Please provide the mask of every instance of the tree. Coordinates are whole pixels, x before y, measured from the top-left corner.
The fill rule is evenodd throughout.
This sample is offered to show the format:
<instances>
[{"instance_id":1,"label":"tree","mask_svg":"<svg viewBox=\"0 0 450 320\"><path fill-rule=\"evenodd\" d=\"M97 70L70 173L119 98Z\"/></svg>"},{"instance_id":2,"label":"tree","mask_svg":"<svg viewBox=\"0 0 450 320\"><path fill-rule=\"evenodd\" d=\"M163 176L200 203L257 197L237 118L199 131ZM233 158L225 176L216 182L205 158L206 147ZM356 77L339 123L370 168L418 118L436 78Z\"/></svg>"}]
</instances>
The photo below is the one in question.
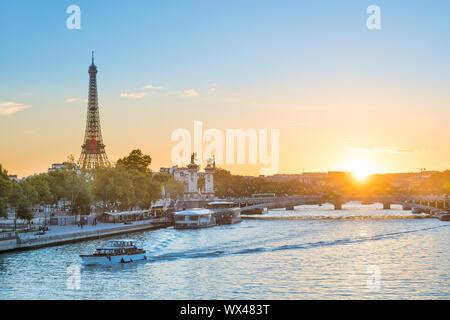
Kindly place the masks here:
<instances>
[{"instance_id":1,"label":"tree","mask_svg":"<svg viewBox=\"0 0 450 320\"><path fill-rule=\"evenodd\" d=\"M8 203L10 207L14 209L15 213L14 220L14 229L16 229L16 221L19 215L19 209L23 212L27 210L23 209L28 205L26 197L22 188L20 184L16 182L12 182L10 190L8 196Z\"/></svg>"},{"instance_id":2,"label":"tree","mask_svg":"<svg viewBox=\"0 0 450 320\"><path fill-rule=\"evenodd\" d=\"M161 185L159 182L151 180L151 172L144 173L139 171L135 171L131 173L131 179L132 179L135 192L133 206L137 206L142 209L150 207L152 201L160 199L161 195Z\"/></svg>"},{"instance_id":3,"label":"tree","mask_svg":"<svg viewBox=\"0 0 450 320\"><path fill-rule=\"evenodd\" d=\"M141 203L142 204L141 208L149 208L151 204L151 202L155 201L161 198L162 191L162 187L160 183L153 181L147 181L146 183L147 195L145 199L146 200Z\"/></svg>"},{"instance_id":4,"label":"tree","mask_svg":"<svg viewBox=\"0 0 450 320\"><path fill-rule=\"evenodd\" d=\"M153 178L151 170L148 168L151 162L151 156L142 154L141 150L137 149L130 152L128 156L118 160L115 167L103 168L98 168L93 171L93 177L92 188L95 199L103 202L104 209L112 207L118 208L122 210L133 208L148 208L151 204L151 202L161 197L161 182L169 179L171 175L158 174Z\"/></svg>"},{"instance_id":5,"label":"tree","mask_svg":"<svg viewBox=\"0 0 450 320\"><path fill-rule=\"evenodd\" d=\"M10 191L11 185L12 182L8 179L7 171L3 169L1 163L0 165L0 217L7 217L7 213L8 195Z\"/></svg>"},{"instance_id":6,"label":"tree","mask_svg":"<svg viewBox=\"0 0 450 320\"><path fill-rule=\"evenodd\" d=\"M52 171L45 175L49 188L51 195L51 204L57 204L61 200L68 201L71 197L71 192L72 188L71 187L72 177L69 171L65 169L57 169L59 170Z\"/></svg>"},{"instance_id":7,"label":"tree","mask_svg":"<svg viewBox=\"0 0 450 320\"><path fill-rule=\"evenodd\" d=\"M7 179L8 179L8 174L7 170L3 168L2 164L0 162L0 178Z\"/></svg>"},{"instance_id":8,"label":"tree","mask_svg":"<svg viewBox=\"0 0 450 320\"><path fill-rule=\"evenodd\" d=\"M48 179L46 175L41 175L30 178L29 181L36 191L38 200L37 202L41 205L48 205L52 203L53 203L53 196L50 190Z\"/></svg>"},{"instance_id":9,"label":"tree","mask_svg":"<svg viewBox=\"0 0 450 320\"><path fill-rule=\"evenodd\" d=\"M77 193L77 195L72 206L72 211L73 213L77 213L82 215L86 215L90 214L91 210L92 197L92 193L88 184L83 184L80 189Z\"/></svg>"},{"instance_id":10,"label":"tree","mask_svg":"<svg viewBox=\"0 0 450 320\"><path fill-rule=\"evenodd\" d=\"M443 172L442 177L442 192L448 195L450 195L450 170L447 170Z\"/></svg>"},{"instance_id":11,"label":"tree","mask_svg":"<svg viewBox=\"0 0 450 320\"><path fill-rule=\"evenodd\" d=\"M166 194L167 194L171 195L169 196L175 198L175 196L183 194L185 189L185 185L184 183L173 178L169 179L166 184L164 184Z\"/></svg>"},{"instance_id":12,"label":"tree","mask_svg":"<svg viewBox=\"0 0 450 320\"><path fill-rule=\"evenodd\" d=\"M8 198L8 204L9 204L11 208L17 209L19 205L20 201L21 201L26 198L22 188L20 184L16 182L13 182L9 191Z\"/></svg>"},{"instance_id":13,"label":"tree","mask_svg":"<svg viewBox=\"0 0 450 320\"><path fill-rule=\"evenodd\" d=\"M163 172L162 173L158 173L154 175L153 174L152 180L158 182L164 187L166 195L169 193L170 197L175 197L184 193L185 185L184 183L173 178L169 173Z\"/></svg>"},{"instance_id":14,"label":"tree","mask_svg":"<svg viewBox=\"0 0 450 320\"><path fill-rule=\"evenodd\" d=\"M0 217L7 218L7 202L5 198L0 198Z\"/></svg>"},{"instance_id":15,"label":"tree","mask_svg":"<svg viewBox=\"0 0 450 320\"><path fill-rule=\"evenodd\" d=\"M116 166L119 167L123 167L130 170L136 170L142 172L148 172L150 168L148 168L151 163L152 159L149 155L144 155L140 149L135 149L137 150L132 150L128 156L118 160Z\"/></svg>"},{"instance_id":16,"label":"tree","mask_svg":"<svg viewBox=\"0 0 450 320\"><path fill-rule=\"evenodd\" d=\"M31 205L39 204L38 193L30 181L26 180L21 182L20 183L21 186L28 203Z\"/></svg>"},{"instance_id":17,"label":"tree","mask_svg":"<svg viewBox=\"0 0 450 320\"><path fill-rule=\"evenodd\" d=\"M65 166L61 169L55 170L44 175L39 176L40 180L36 180L35 182L39 191L40 200L44 203L51 202L49 203L57 204L60 200L64 201L64 208L67 201L70 205L70 210L72 214L79 212L81 207L86 211L88 207L85 202L82 206L80 202L88 201L92 202L91 185L92 173L78 170L77 166L73 161L73 156L69 157L69 162L65 162ZM77 199L82 196L83 201Z\"/></svg>"},{"instance_id":18,"label":"tree","mask_svg":"<svg viewBox=\"0 0 450 320\"><path fill-rule=\"evenodd\" d=\"M173 179L171 175L169 173L165 172L159 172L161 173L157 173L152 176L152 180L156 181L162 184L166 184L169 180Z\"/></svg>"},{"instance_id":19,"label":"tree","mask_svg":"<svg viewBox=\"0 0 450 320\"><path fill-rule=\"evenodd\" d=\"M20 219L27 220L29 225L31 220L32 220L34 216L30 208L30 204L28 200L27 199L23 197L24 198L20 198L18 202L16 214L16 217Z\"/></svg>"},{"instance_id":20,"label":"tree","mask_svg":"<svg viewBox=\"0 0 450 320\"><path fill-rule=\"evenodd\" d=\"M114 168L101 168L95 171L93 185L94 195L100 200L104 201L107 207L117 207L123 210L130 208L135 204L135 187L133 183L132 174L125 167L118 167Z\"/></svg>"},{"instance_id":21,"label":"tree","mask_svg":"<svg viewBox=\"0 0 450 320\"><path fill-rule=\"evenodd\" d=\"M235 180L229 171L225 170L226 169L217 168L214 174L215 194L219 197L221 197L232 196L233 188L233 180Z\"/></svg>"},{"instance_id":22,"label":"tree","mask_svg":"<svg viewBox=\"0 0 450 320\"><path fill-rule=\"evenodd\" d=\"M115 202L113 190L112 191L113 186L110 182L113 174L114 168L102 168L100 167L93 170L93 178L92 189L94 198L102 202L104 211L108 210L109 207Z\"/></svg>"}]
</instances>

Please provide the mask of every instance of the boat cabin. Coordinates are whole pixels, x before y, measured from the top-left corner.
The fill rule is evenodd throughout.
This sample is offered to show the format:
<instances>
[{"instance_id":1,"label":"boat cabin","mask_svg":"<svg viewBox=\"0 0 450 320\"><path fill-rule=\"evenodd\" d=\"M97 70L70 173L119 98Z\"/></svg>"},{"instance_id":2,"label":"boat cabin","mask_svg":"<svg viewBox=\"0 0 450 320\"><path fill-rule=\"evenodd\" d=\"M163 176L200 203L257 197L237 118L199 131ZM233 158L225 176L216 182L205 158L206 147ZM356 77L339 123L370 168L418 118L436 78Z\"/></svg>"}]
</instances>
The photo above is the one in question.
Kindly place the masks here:
<instances>
[{"instance_id":1,"label":"boat cabin","mask_svg":"<svg viewBox=\"0 0 450 320\"><path fill-rule=\"evenodd\" d=\"M134 247L136 246L136 242L135 240L127 239L121 239L119 240L109 240L107 246L109 248L114 248L121 247L119 248L126 247Z\"/></svg>"},{"instance_id":2,"label":"boat cabin","mask_svg":"<svg viewBox=\"0 0 450 320\"><path fill-rule=\"evenodd\" d=\"M158 218L163 216L166 215L167 209L162 205L153 205L151 209L151 215L154 217Z\"/></svg>"},{"instance_id":3,"label":"boat cabin","mask_svg":"<svg viewBox=\"0 0 450 320\"><path fill-rule=\"evenodd\" d=\"M228 201L216 201L208 203L206 207L209 209L215 209L230 208L234 208L239 206L234 202Z\"/></svg>"},{"instance_id":4,"label":"boat cabin","mask_svg":"<svg viewBox=\"0 0 450 320\"><path fill-rule=\"evenodd\" d=\"M194 208L174 213L175 227L177 229L192 229L208 227L216 225L215 217L213 215L213 211L208 209L200 208Z\"/></svg>"},{"instance_id":5,"label":"boat cabin","mask_svg":"<svg viewBox=\"0 0 450 320\"><path fill-rule=\"evenodd\" d=\"M135 221L149 219L151 216L150 210L134 210L136 211L132 211L110 212L105 212L104 215L104 219L108 222L112 222L117 223L122 222Z\"/></svg>"}]
</instances>

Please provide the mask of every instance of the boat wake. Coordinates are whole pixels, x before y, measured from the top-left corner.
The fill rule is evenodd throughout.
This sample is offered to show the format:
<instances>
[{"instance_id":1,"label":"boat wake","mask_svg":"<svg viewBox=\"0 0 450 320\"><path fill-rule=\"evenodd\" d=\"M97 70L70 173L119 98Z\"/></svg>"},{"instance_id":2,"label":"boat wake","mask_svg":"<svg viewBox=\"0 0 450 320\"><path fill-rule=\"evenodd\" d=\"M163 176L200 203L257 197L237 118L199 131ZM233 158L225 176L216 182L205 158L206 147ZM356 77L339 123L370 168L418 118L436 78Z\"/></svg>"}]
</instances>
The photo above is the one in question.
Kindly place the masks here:
<instances>
[{"instance_id":1,"label":"boat wake","mask_svg":"<svg viewBox=\"0 0 450 320\"><path fill-rule=\"evenodd\" d=\"M170 229L165 229L161 230L158 234L158 239L162 239L164 240L159 240L156 245L148 249L147 251L154 252L159 252L163 249L169 246L173 241L177 239L176 234L174 233L172 228L168 228Z\"/></svg>"},{"instance_id":2,"label":"boat wake","mask_svg":"<svg viewBox=\"0 0 450 320\"><path fill-rule=\"evenodd\" d=\"M344 245L374 241L391 238L396 238L408 234L440 228L449 227L450 224L439 226L398 232L388 233L371 236L362 236L354 238L346 238L329 241L323 241L294 244L290 244L273 247L260 247L248 248L237 250L205 250L201 251L195 250L177 252L147 257L147 262L161 262L173 260L219 257L237 255L253 254L258 253L291 250L297 250L328 246L340 245Z\"/></svg>"}]
</instances>

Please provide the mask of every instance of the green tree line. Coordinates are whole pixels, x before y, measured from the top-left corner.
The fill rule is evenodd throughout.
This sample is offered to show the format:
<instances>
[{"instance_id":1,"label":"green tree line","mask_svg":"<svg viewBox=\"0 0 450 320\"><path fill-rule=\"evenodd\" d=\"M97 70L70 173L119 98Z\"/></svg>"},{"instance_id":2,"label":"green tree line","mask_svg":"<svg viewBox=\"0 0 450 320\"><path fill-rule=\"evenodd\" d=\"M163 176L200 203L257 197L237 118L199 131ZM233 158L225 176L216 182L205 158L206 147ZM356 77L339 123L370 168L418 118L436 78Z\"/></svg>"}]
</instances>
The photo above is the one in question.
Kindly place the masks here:
<instances>
[{"instance_id":1,"label":"green tree line","mask_svg":"<svg viewBox=\"0 0 450 320\"><path fill-rule=\"evenodd\" d=\"M331 197L339 195L375 195L415 194L419 195L436 194L450 194L450 170L432 173L429 178L420 179L416 182L406 185L399 185L395 183L389 175L381 174L375 174L370 176L363 180L358 180L350 173L345 173L338 175L331 175L325 178L316 184L305 184L293 177L282 182L275 182L263 177L250 177L235 175L226 170L218 168L214 174L215 194L219 197L239 197L250 196L256 193L274 193L278 196L291 195L307 195L320 194Z\"/></svg>"},{"instance_id":2,"label":"green tree line","mask_svg":"<svg viewBox=\"0 0 450 320\"><path fill-rule=\"evenodd\" d=\"M143 154L141 150L132 150L129 155L118 160L115 166L84 171L77 168L72 157L59 169L27 178L18 182L9 179L7 171L0 165L0 216L7 217L7 207L15 212L18 219L32 220L33 216L31 208L37 206L53 206L60 205L64 210L68 210L70 214L90 214L92 206L97 206L99 210L114 210L145 209L150 207L151 202L161 198L161 191L164 186L166 194L173 196L183 193L184 185L167 174L163 173L153 174L149 167L151 163L151 156Z\"/></svg>"},{"instance_id":3,"label":"green tree line","mask_svg":"<svg viewBox=\"0 0 450 320\"><path fill-rule=\"evenodd\" d=\"M278 196L306 194L314 194L320 191L320 188L311 185L307 185L300 182L293 178L283 182L277 182L271 181L262 177L253 177L234 175L225 169L217 168L214 174L215 195L219 197L243 197L250 196L257 193L274 193Z\"/></svg>"}]
</instances>

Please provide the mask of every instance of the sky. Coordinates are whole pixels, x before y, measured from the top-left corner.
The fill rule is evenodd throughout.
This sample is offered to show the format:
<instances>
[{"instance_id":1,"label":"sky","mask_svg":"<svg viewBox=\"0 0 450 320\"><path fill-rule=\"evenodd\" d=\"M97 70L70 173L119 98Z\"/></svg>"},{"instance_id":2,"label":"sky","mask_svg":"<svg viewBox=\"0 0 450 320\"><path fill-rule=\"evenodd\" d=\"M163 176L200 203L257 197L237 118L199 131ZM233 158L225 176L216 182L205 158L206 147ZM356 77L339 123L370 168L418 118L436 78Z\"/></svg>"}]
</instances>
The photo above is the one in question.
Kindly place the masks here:
<instances>
[{"instance_id":1,"label":"sky","mask_svg":"<svg viewBox=\"0 0 450 320\"><path fill-rule=\"evenodd\" d=\"M113 163L137 147L152 157L152 170L175 165L170 153L178 143L171 140L172 132L183 128L194 134L194 121L202 121L204 130L215 128L225 135L226 129L279 129L278 173L295 173L340 170L376 173L417 171L421 169L442 170L450 168L450 2L446 1L360 1L271 1L267 0L229 1L80 1L17 1L2 2L0 7L0 163L12 174L25 176L46 171L52 164L64 161L72 154L78 159L83 141L87 111L88 69L94 49L102 133L108 157ZM266 165L259 161L255 164L217 164L237 174L258 175ZM371 4L380 7L381 30L369 30L366 25L367 9ZM72 4L80 7L80 29L67 29L66 20L72 15L65 10Z\"/></svg>"}]
</instances>

